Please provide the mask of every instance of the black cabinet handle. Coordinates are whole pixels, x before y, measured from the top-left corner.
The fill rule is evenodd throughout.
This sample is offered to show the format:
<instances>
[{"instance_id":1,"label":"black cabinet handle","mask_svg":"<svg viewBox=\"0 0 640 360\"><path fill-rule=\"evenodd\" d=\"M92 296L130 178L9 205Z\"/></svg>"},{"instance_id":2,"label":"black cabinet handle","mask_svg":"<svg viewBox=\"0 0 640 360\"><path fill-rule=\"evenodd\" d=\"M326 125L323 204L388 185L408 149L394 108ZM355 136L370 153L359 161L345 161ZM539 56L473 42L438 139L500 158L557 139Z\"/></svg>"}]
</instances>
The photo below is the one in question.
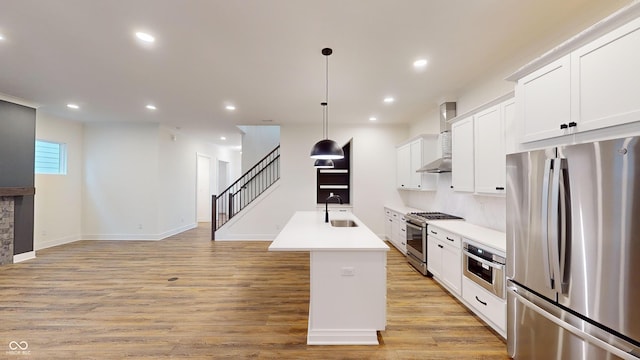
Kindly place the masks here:
<instances>
[{"instance_id":1,"label":"black cabinet handle","mask_svg":"<svg viewBox=\"0 0 640 360\"><path fill-rule=\"evenodd\" d=\"M575 122L569 122L568 127L573 127L577 126L577 123Z\"/></svg>"},{"instance_id":2,"label":"black cabinet handle","mask_svg":"<svg viewBox=\"0 0 640 360\"><path fill-rule=\"evenodd\" d=\"M455 186L451 185L450 188L453 189L454 187Z\"/></svg>"},{"instance_id":3,"label":"black cabinet handle","mask_svg":"<svg viewBox=\"0 0 640 360\"><path fill-rule=\"evenodd\" d=\"M481 301L476 295L475 298L480 304L481 302L481 304L486 306L487 304L488 303Z\"/></svg>"},{"instance_id":4,"label":"black cabinet handle","mask_svg":"<svg viewBox=\"0 0 640 360\"><path fill-rule=\"evenodd\" d=\"M432 230L430 230L431 233L435 235L439 234L438 233Z\"/></svg>"},{"instance_id":5,"label":"black cabinet handle","mask_svg":"<svg viewBox=\"0 0 640 360\"><path fill-rule=\"evenodd\" d=\"M441 248L443 248L443 245L439 245L438 243L438 247Z\"/></svg>"},{"instance_id":6,"label":"black cabinet handle","mask_svg":"<svg viewBox=\"0 0 640 360\"><path fill-rule=\"evenodd\" d=\"M561 124L560 127L561 131L563 129L567 129L568 127L568 125L566 124Z\"/></svg>"},{"instance_id":7,"label":"black cabinet handle","mask_svg":"<svg viewBox=\"0 0 640 360\"><path fill-rule=\"evenodd\" d=\"M454 239L447 237L446 238L446 239L453 242L454 240Z\"/></svg>"},{"instance_id":8,"label":"black cabinet handle","mask_svg":"<svg viewBox=\"0 0 640 360\"><path fill-rule=\"evenodd\" d=\"M496 190L503 190L506 188L502 187L496 187Z\"/></svg>"}]
</instances>

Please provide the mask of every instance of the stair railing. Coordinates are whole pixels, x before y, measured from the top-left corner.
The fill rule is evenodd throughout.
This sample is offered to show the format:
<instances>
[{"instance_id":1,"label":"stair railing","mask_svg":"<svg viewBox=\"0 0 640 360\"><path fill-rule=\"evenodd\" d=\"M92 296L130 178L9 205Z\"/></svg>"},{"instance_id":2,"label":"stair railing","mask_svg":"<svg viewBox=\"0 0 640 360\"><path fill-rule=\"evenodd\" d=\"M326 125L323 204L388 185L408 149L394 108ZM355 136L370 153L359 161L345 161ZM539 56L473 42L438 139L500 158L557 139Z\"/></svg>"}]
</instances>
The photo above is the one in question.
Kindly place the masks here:
<instances>
[{"instance_id":1,"label":"stair railing","mask_svg":"<svg viewBox=\"0 0 640 360\"><path fill-rule=\"evenodd\" d=\"M211 239L215 241L215 232L252 202L272 185L280 178L280 161L279 145L226 189L218 195L212 195L212 230Z\"/></svg>"}]
</instances>

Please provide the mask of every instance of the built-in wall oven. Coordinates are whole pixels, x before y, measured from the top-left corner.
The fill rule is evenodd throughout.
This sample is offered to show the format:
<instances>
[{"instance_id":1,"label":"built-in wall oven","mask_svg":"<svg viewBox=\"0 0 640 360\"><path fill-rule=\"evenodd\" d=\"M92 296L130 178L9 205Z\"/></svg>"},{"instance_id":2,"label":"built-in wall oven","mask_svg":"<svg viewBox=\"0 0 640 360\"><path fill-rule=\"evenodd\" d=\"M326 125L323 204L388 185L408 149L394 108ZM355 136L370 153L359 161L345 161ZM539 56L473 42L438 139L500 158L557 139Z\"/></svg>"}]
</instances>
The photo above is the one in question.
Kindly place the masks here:
<instances>
[{"instance_id":1,"label":"built-in wall oven","mask_svg":"<svg viewBox=\"0 0 640 360\"><path fill-rule=\"evenodd\" d=\"M428 275L427 266L427 220L434 220L463 219L455 216L438 212L413 212L405 215L406 231L407 262L424 275Z\"/></svg>"},{"instance_id":2,"label":"built-in wall oven","mask_svg":"<svg viewBox=\"0 0 640 360\"><path fill-rule=\"evenodd\" d=\"M506 259L504 255L481 245L476 243L471 243L467 240L463 241L463 275L483 288L500 298L505 299L506 295L505 269Z\"/></svg>"}]
</instances>

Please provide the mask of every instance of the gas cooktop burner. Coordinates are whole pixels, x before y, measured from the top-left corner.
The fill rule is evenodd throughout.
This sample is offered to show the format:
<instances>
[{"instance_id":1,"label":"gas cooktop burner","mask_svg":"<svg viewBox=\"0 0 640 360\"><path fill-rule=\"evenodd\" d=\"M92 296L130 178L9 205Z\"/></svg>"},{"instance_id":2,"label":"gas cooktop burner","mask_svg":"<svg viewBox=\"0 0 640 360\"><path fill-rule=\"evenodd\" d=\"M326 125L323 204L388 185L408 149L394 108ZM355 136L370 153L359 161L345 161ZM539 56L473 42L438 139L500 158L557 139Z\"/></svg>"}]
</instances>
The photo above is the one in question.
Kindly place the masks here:
<instances>
[{"instance_id":1,"label":"gas cooktop burner","mask_svg":"<svg viewBox=\"0 0 640 360\"><path fill-rule=\"evenodd\" d=\"M429 220L442 220L463 219L460 217L443 213L439 212L412 212L411 215L414 215Z\"/></svg>"}]
</instances>

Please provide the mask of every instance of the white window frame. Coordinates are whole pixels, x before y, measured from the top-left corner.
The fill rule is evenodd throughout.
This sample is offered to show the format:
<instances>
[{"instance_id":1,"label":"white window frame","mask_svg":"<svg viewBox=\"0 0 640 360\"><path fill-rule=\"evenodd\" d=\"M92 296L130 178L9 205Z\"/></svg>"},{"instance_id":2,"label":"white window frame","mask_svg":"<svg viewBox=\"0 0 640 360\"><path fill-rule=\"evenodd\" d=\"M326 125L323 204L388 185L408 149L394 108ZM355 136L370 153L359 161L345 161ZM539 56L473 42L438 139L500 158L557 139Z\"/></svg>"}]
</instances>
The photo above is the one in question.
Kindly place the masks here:
<instances>
[{"instance_id":1,"label":"white window frame","mask_svg":"<svg viewBox=\"0 0 640 360\"><path fill-rule=\"evenodd\" d=\"M36 148L35 153L34 170L35 174L56 175L67 175L67 147L65 143L62 143L48 140L36 139L35 148ZM44 154L38 151L38 143L45 144L50 146L57 147L57 152L58 158L52 162L54 166L46 167L39 167L38 165L41 161ZM52 156L50 159L54 159Z\"/></svg>"}]
</instances>

